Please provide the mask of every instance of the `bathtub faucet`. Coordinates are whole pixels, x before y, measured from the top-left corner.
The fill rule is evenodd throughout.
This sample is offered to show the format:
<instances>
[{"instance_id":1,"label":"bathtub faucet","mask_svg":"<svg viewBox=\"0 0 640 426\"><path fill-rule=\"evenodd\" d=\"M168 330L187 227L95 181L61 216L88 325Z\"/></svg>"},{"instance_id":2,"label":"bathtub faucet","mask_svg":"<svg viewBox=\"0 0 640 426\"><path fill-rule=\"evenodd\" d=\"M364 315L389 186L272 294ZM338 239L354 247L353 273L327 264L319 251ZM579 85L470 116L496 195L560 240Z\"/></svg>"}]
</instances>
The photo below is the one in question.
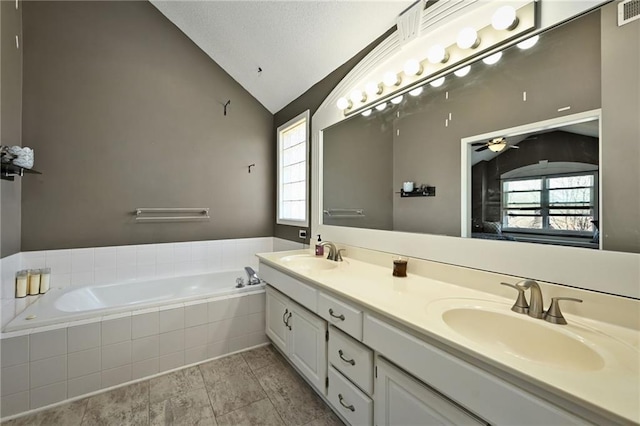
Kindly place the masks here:
<instances>
[{"instance_id":1,"label":"bathtub faucet","mask_svg":"<svg viewBox=\"0 0 640 426\"><path fill-rule=\"evenodd\" d=\"M257 275L255 271L250 267L248 266L244 268L247 274L248 278L248 285L254 285L262 283L260 279Z\"/></svg>"}]
</instances>

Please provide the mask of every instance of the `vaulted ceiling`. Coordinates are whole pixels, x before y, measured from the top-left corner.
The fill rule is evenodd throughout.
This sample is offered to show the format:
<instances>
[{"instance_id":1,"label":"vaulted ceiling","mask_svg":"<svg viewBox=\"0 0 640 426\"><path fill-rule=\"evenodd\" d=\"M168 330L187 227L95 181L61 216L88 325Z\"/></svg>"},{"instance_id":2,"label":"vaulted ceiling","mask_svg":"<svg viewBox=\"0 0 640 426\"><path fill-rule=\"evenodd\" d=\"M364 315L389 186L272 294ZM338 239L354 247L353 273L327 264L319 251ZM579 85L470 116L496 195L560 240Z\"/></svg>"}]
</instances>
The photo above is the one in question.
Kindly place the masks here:
<instances>
[{"instance_id":1,"label":"vaulted ceiling","mask_svg":"<svg viewBox=\"0 0 640 426\"><path fill-rule=\"evenodd\" d=\"M250 1L169 1L151 0L152 4L177 26L197 45L270 111L277 112L360 51L378 37L395 25L397 16L414 2L405 0L362 1L358 0Z\"/></svg>"}]
</instances>

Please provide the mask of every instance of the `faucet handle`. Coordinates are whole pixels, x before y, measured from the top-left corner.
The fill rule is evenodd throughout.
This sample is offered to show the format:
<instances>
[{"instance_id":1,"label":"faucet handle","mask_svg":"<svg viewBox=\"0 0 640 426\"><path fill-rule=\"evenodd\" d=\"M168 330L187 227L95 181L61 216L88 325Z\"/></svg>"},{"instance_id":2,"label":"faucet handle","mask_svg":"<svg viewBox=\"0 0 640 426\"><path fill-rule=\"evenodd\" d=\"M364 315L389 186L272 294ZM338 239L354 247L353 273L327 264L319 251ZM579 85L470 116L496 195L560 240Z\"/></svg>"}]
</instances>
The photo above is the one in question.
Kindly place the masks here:
<instances>
[{"instance_id":1,"label":"faucet handle","mask_svg":"<svg viewBox=\"0 0 640 426\"><path fill-rule=\"evenodd\" d=\"M335 258L335 260L340 262L343 261L342 254L340 254L346 250L347 249L338 249Z\"/></svg>"},{"instance_id":2,"label":"faucet handle","mask_svg":"<svg viewBox=\"0 0 640 426\"><path fill-rule=\"evenodd\" d=\"M576 302L581 303L584 301L581 299L569 297L555 297L551 299L551 304L549 308L545 314L544 319L549 322L556 324L564 325L568 323L562 314L560 309L559 302L561 300L573 301Z\"/></svg>"},{"instance_id":3,"label":"faucet handle","mask_svg":"<svg viewBox=\"0 0 640 426\"><path fill-rule=\"evenodd\" d=\"M512 307L511 310L518 313L527 314L529 310L529 305L527 301L524 293L526 288L522 287L519 285L515 285L503 282L500 284L506 286L516 289L518 292L517 300Z\"/></svg>"},{"instance_id":4,"label":"faucet handle","mask_svg":"<svg viewBox=\"0 0 640 426\"><path fill-rule=\"evenodd\" d=\"M524 294L526 288L511 284L507 283L499 283L508 287L515 288L518 292L518 297L516 301L511 308L512 311L521 314L529 314L529 304L527 303L527 299Z\"/></svg>"}]
</instances>

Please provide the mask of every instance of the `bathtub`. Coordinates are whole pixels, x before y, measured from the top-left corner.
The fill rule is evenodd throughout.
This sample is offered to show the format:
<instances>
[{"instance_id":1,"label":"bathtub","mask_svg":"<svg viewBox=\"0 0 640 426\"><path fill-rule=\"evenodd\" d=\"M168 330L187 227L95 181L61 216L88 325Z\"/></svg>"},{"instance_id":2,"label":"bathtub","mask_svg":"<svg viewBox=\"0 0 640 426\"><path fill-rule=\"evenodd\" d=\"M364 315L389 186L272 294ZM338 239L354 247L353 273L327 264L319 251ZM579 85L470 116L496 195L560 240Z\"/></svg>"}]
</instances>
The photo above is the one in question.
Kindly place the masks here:
<instances>
[{"instance_id":1,"label":"bathtub","mask_svg":"<svg viewBox=\"0 0 640 426\"><path fill-rule=\"evenodd\" d=\"M246 273L242 271L224 271L215 273L138 281L50 290L8 323L3 332L8 332L41 327L138 310L246 292L252 292L264 289L264 284L253 285L235 288L237 278L243 278L246 282Z\"/></svg>"}]
</instances>

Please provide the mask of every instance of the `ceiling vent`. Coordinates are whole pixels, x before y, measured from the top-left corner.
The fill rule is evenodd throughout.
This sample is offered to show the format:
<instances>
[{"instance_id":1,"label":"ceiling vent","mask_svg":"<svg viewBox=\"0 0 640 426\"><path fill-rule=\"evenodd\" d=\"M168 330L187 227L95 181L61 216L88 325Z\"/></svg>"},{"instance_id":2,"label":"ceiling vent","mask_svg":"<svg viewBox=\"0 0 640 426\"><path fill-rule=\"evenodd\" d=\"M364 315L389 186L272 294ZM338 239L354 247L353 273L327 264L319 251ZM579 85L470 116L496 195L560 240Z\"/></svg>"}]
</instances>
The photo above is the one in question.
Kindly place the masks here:
<instances>
[{"instance_id":1,"label":"ceiling vent","mask_svg":"<svg viewBox=\"0 0 640 426\"><path fill-rule=\"evenodd\" d=\"M401 44L403 45L418 37L420 33L422 14L424 7L424 0L418 0L398 16L397 21L397 28Z\"/></svg>"},{"instance_id":2,"label":"ceiling vent","mask_svg":"<svg viewBox=\"0 0 640 426\"><path fill-rule=\"evenodd\" d=\"M618 4L618 26L621 26L630 22L636 20L640 19L640 0L624 0Z\"/></svg>"}]
</instances>

